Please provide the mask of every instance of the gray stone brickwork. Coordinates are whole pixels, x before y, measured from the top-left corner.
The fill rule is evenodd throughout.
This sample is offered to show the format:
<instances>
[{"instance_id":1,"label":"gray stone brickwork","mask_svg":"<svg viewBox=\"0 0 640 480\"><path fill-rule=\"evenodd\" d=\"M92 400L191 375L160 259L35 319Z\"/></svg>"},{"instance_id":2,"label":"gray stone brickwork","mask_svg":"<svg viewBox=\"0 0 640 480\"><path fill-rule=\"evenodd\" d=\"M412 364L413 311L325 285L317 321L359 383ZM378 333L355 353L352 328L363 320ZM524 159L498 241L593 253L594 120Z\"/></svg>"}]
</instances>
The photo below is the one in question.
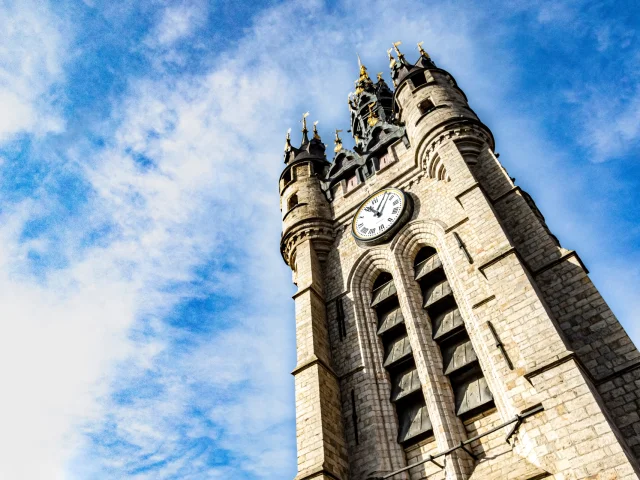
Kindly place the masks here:
<instances>
[{"instance_id":1,"label":"gray stone brickwork","mask_svg":"<svg viewBox=\"0 0 640 480\"><path fill-rule=\"evenodd\" d=\"M281 251L299 290L294 296L296 312L297 364L295 370L298 479L372 480L449 450L434 463L427 462L391 477L398 480L443 479L636 479L640 470L640 354L589 278L577 254L560 246L531 197L514 183L497 158L492 132L477 118L452 76L423 56L415 66L400 57L392 68L395 85L394 106L385 106L383 118L390 119L393 112L407 137L392 139L383 153L355 149L358 162L340 169L342 177L327 179L329 164L305 145L288 151L280 185L283 231ZM414 260L423 247L434 247L493 401L467 414L458 414L459 387L444 370L443 347L434 339L433 320L423 305L423 293L414 273ZM371 304L374 283L381 273L391 274L432 429L414 442L398 443L398 410L392 402L392 377L384 366L386 350L378 332L378 318ZM385 244L369 247L356 243L349 228L356 208L371 194L385 187L398 187L411 197L414 205L413 217ZM382 154L392 160L375 164L376 171L357 170ZM537 412L523 420L498 428L503 424L530 410ZM374 84L367 85L366 68L359 81L375 95ZM463 450L455 447L480 435ZM374 126L366 138L377 139ZM332 185L330 195L323 185Z\"/></svg>"}]
</instances>

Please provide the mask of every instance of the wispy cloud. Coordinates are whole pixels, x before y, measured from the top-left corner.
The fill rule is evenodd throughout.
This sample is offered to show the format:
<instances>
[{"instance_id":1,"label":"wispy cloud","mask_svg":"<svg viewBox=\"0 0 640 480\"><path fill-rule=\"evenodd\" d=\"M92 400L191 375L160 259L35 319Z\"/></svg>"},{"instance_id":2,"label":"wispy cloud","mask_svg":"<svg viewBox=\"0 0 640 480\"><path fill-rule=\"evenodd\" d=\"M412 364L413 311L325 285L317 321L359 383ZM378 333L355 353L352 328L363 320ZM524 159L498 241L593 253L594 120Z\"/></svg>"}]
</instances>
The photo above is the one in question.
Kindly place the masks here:
<instances>
[{"instance_id":1,"label":"wispy cloud","mask_svg":"<svg viewBox=\"0 0 640 480\"><path fill-rule=\"evenodd\" d=\"M60 131L65 124L55 106L56 101L62 92L57 86L64 80L63 69L69 36L69 31L66 25L49 10L47 3L26 1L3 6L0 21L0 101L4 114L0 116L0 141L6 141L21 133L41 134Z\"/></svg>"}]
</instances>

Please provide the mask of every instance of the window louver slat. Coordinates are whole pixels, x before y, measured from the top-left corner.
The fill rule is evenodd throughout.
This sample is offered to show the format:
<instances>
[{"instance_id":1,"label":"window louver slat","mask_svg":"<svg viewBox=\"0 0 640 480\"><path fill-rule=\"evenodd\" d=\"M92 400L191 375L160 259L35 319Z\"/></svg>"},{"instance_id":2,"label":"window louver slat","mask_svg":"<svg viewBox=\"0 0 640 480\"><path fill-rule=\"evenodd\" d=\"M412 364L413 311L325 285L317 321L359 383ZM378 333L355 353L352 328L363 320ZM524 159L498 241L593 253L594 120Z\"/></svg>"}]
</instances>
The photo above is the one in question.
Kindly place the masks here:
<instances>
[{"instance_id":1,"label":"window louver slat","mask_svg":"<svg viewBox=\"0 0 640 480\"><path fill-rule=\"evenodd\" d=\"M463 327L464 323L462 317L458 308L445 312L437 316L433 320L433 329L434 331L433 338L438 339L445 335Z\"/></svg>"},{"instance_id":2,"label":"window louver slat","mask_svg":"<svg viewBox=\"0 0 640 480\"><path fill-rule=\"evenodd\" d=\"M416 391L420 390L421 386L418 376L417 370L414 368L401 373L395 378L391 396L391 400L395 402L407 396Z\"/></svg>"},{"instance_id":3,"label":"window louver slat","mask_svg":"<svg viewBox=\"0 0 640 480\"><path fill-rule=\"evenodd\" d=\"M419 280L435 270L442 267L441 260L437 254L421 262L415 266L415 279Z\"/></svg>"},{"instance_id":4,"label":"window louver slat","mask_svg":"<svg viewBox=\"0 0 640 480\"><path fill-rule=\"evenodd\" d=\"M444 367L444 373L448 375L468 365L473 362L477 361L477 357L470 340L468 338L461 342L443 347L442 351Z\"/></svg>"},{"instance_id":5,"label":"window louver slat","mask_svg":"<svg viewBox=\"0 0 640 480\"><path fill-rule=\"evenodd\" d=\"M380 335L390 330L396 326L404 322L404 319L401 312L399 307L383 315L380 321L380 326L377 333Z\"/></svg>"},{"instance_id":6,"label":"window louver slat","mask_svg":"<svg viewBox=\"0 0 640 480\"><path fill-rule=\"evenodd\" d=\"M376 289L373 293L371 306L374 307L382 302L387 299L396 294L396 288L393 281L389 281L389 282Z\"/></svg>"},{"instance_id":7,"label":"window louver slat","mask_svg":"<svg viewBox=\"0 0 640 480\"><path fill-rule=\"evenodd\" d=\"M432 430L432 425L428 415L427 409L425 403L416 403L416 404L409 406L404 410L400 419L399 443L403 443L421 434Z\"/></svg>"},{"instance_id":8,"label":"window louver slat","mask_svg":"<svg viewBox=\"0 0 640 480\"><path fill-rule=\"evenodd\" d=\"M390 344L384 362L384 366L387 367L407 358L412 354L412 350L409 341L408 337L405 336L397 339Z\"/></svg>"},{"instance_id":9,"label":"window louver slat","mask_svg":"<svg viewBox=\"0 0 640 480\"><path fill-rule=\"evenodd\" d=\"M437 284L428 287L424 296L425 300L423 306L426 308L432 305L443 298L453 294L450 286L447 280L445 280Z\"/></svg>"},{"instance_id":10,"label":"window louver slat","mask_svg":"<svg viewBox=\"0 0 640 480\"><path fill-rule=\"evenodd\" d=\"M490 391L486 380L478 368L477 370L470 372L462 378L456 380L454 386L454 392L456 400L456 414L461 415L481 406L485 405L493 401L493 397Z\"/></svg>"}]
</instances>

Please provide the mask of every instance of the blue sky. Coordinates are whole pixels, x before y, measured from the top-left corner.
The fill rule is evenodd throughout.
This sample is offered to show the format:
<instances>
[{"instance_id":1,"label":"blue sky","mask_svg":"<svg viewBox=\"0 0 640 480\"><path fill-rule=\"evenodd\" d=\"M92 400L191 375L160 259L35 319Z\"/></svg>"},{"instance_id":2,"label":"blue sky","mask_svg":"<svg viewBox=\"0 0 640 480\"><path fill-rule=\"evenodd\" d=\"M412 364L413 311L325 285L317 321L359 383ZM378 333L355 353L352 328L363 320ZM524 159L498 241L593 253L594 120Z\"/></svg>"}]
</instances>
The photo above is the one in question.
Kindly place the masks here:
<instances>
[{"instance_id":1,"label":"blue sky","mask_svg":"<svg viewBox=\"0 0 640 480\"><path fill-rule=\"evenodd\" d=\"M502 162L518 183L531 194L565 248L577 249L603 294L637 343L640 337L636 319L640 310L640 57L637 2L411 1L268 2L200 1L0 1L0 302L2 306L0 351L3 392L0 402L1 479L290 479L296 474L292 371L295 347L291 276L279 255L280 217L277 192L285 130L297 127L301 112L309 110L326 140L334 128L348 128L347 96L357 76L357 51L371 72L388 72L385 49L402 39L406 56L416 58L415 43L421 40L438 65L453 73L483 121L493 130Z\"/></svg>"}]
</instances>

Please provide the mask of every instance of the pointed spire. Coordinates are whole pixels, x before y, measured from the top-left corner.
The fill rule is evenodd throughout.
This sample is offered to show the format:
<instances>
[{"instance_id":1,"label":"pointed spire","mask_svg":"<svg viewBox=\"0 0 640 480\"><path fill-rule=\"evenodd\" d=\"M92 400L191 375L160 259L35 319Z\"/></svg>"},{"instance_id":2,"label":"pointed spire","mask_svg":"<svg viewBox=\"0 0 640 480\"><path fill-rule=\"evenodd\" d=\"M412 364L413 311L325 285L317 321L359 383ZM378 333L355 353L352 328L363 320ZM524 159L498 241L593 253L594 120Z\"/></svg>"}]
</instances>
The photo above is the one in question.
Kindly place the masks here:
<instances>
[{"instance_id":1,"label":"pointed spire","mask_svg":"<svg viewBox=\"0 0 640 480\"><path fill-rule=\"evenodd\" d=\"M400 41L393 43L393 48L394 48L400 62L403 62L404 60L404 56L397 47L403 43Z\"/></svg>"},{"instance_id":2,"label":"pointed spire","mask_svg":"<svg viewBox=\"0 0 640 480\"><path fill-rule=\"evenodd\" d=\"M390 68L392 68L396 65L396 61L392 54L393 48L393 47L389 49L388 48L387 52L390 63Z\"/></svg>"},{"instance_id":3,"label":"pointed spire","mask_svg":"<svg viewBox=\"0 0 640 480\"><path fill-rule=\"evenodd\" d=\"M313 124L313 138L317 140L321 141L317 128L318 121L315 121Z\"/></svg>"},{"instance_id":4,"label":"pointed spire","mask_svg":"<svg viewBox=\"0 0 640 480\"><path fill-rule=\"evenodd\" d=\"M336 128L335 132L335 136L334 143L335 143L334 152L338 152L342 150L343 146L342 145L342 141L339 136L339 133L343 131Z\"/></svg>"},{"instance_id":5,"label":"pointed spire","mask_svg":"<svg viewBox=\"0 0 640 480\"><path fill-rule=\"evenodd\" d=\"M285 147L284 148L284 152L287 153L292 149L290 134L291 132L291 128L289 128L287 132L286 139Z\"/></svg>"},{"instance_id":6,"label":"pointed spire","mask_svg":"<svg viewBox=\"0 0 640 480\"><path fill-rule=\"evenodd\" d=\"M422 56L428 59L430 59L430 57L426 51L424 50L422 46L424 42L422 41L417 44L417 46L419 51L421 55Z\"/></svg>"},{"instance_id":7,"label":"pointed spire","mask_svg":"<svg viewBox=\"0 0 640 480\"><path fill-rule=\"evenodd\" d=\"M360 94L368 87L374 85L370 78L367 71L366 67L362 63L360 58L357 53L359 68L360 76L356 83L356 89L355 91L356 95Z\"/></svg>"},{"instance_id":8,"label":"pointed spire","mask_svg":"<svg viewBox=\"0 0 640 480\"><path fill-rule=\"evenodd\" d=\"M306 118L309 114L309 112L307 112L303 114L302 121L303 128L302 129L303 138L302 139L302 143L303 145L309 142L307 125L306 122Z\"/></svg>"}]
</instances>

